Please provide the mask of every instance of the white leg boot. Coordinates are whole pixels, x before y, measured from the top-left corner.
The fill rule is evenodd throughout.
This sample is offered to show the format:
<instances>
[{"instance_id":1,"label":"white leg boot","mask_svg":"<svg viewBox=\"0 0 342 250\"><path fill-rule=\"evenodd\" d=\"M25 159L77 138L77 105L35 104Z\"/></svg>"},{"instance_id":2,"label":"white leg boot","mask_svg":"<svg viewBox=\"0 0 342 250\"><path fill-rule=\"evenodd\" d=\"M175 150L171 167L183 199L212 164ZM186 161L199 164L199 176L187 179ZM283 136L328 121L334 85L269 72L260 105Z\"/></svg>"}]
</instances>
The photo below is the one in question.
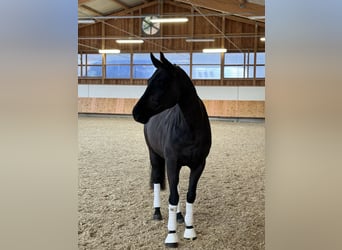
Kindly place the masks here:
<instances>
[{"instance_id":1,"label":"white leg boot","mask_svg":"<svg viewBox=\"0 0 342 250\"><path fill-rule=\"evenodd\" d=\"M156 184L154 184L154 197L153 206L155 211L154 212L153 219L156 220L162 220L162 216L160 212L160 184L158 183Z\"/></svg>"},{"instance_id":2,"label":"white leg boot","mask_svg":"<svg viewBox=\"0 0 342 250\"><path fill-rule=\"evenodd\" d=\"M184 239L190 240L194 240L197 238L196 233L193 227L193 204L187 202L186 205L185 223L185 228L186 226L184 233Z\"/></svg>"},{"instance_id":3,"label":"white leg boot","mask_svg":"<svg viewBox=\"0 0 342 250\"><path fill-rule=\"evenodd\" d=\"M179 242L178 236L176 231L177 229L176 215L177 211L177 206L172 206L174 205L169 204L169 209L168 228L168 234L165 240L165 244L167 248L168 247L174 248L178 247L178 240Z\"/></svg>"}]
</instances>

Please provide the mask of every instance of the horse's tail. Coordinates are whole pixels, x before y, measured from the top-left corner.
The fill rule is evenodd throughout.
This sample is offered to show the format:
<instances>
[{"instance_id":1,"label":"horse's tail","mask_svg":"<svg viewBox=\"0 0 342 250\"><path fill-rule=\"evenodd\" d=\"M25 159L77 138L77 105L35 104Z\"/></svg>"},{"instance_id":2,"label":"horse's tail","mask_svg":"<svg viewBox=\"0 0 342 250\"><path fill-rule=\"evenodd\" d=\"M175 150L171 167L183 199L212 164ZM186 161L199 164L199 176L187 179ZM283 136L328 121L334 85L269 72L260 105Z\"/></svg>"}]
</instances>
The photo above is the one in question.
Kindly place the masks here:
<instances>
[{"instance_id":1,"label":"horse's tail","mask_svg":"<svg viewBox=\"0 0 342 250\"><path fill-rule=\"evenodd\" d=\"M150 188L153 189L154 187L154 183L159 183L160 185L161 190L165 190L166 181L165 172L165 167L160 167L156 169L152 169L152 166L151 169L150 184Z\"/></svg>"}]
</instances>

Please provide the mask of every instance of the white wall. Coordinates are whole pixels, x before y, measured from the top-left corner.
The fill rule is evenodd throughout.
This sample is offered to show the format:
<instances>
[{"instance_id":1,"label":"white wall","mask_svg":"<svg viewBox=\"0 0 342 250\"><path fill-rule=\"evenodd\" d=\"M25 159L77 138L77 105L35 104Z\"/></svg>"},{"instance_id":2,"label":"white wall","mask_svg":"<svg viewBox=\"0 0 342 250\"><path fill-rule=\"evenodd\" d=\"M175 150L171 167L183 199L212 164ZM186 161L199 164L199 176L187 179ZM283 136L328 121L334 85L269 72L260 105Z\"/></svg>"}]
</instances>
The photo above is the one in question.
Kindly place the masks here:
<instances>
[{"instance_id":1,"label":"white wall","mask_svg":"<svg viewBox=\"0 0 342 250\"><path fill-rule=\"evenodd\" d=\"M227 86L196 86L196 89L201 99L206 100L231 100L254 101L265 101L265 87L249 87L241 86L243 87ZM144 91L147 85L92 85L94 84L87 85L78 85L78 97L105 98L140 98Z\"/></svg>"}]
</instances>

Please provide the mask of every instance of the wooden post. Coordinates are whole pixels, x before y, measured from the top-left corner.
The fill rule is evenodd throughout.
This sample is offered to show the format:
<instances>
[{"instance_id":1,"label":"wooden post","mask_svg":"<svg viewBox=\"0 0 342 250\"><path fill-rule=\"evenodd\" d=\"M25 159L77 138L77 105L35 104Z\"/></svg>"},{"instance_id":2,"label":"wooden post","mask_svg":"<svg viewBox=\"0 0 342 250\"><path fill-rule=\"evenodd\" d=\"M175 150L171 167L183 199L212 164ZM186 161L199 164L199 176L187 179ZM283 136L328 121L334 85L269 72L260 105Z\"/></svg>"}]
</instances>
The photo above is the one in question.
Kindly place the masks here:
<instances>
[{"instance_id":1,"label":"wooden post","mask_svg":"<svg viewBox=\"0 0 342 250\"><path fill-rule=\"evenodd\" d=\"M256 57L257 53L258 37L258 25L256 21L255 23L255 29L254 46L254 60L253 64L254 62L253 69L254 69L253 76L253 86L256 86Z\"/></svg>"},{"instance_id":2,"label":"wooden post","mask_svg":"<svg viewBox=\"0 0 342 250\"><path fill-rule=\"evenodd\" d=\"M191 34L191 38L194 38L194 22L195 24L194 18L195 20L194 13L194 8L191 8L191 16L192 14L190 21L191 19L191 24L190 28L191 28L190 32ZM193 47L194 46L193 43L189 43L190 45L189 44L190 50L190 60L189 64L190 62L189 68L190 66L190 77L192 80L192 69Z\"/></svg>"},{"instance_id":3,"label":"wooden post","mask_svg":"<svg viewBox=\"0 0 342 250\"><path fill-rule=\"evenodd\" d=\"M104 54L102 54L102 73L101 84L104 84L105 80L106 72L106 63L105 65L106 59L106 55ZM101 29L101 37L102 35L101 44L101 49L105 49L105 24L103 21L101 24L102 31Z\"/></svg>"},{"instance_id":4,"label":"wooden post","mask_svg":"<svg viewBox=\"0 0 342 250\"><path fill-rule=\"evenodd\" d=\"M221 87L223 85L224 73L224 60L225 54L223 53L221 53L221 66L220 64L221 70L220 83ZM221 26L222 24L221 30L224 35L225 35L225 19L226 21L225 17L222 17L222 19ZM224 48L225 46L225 39L226 41L225 37L222 37L221 40L221 47Z\"/></svg>"}]
</instances>

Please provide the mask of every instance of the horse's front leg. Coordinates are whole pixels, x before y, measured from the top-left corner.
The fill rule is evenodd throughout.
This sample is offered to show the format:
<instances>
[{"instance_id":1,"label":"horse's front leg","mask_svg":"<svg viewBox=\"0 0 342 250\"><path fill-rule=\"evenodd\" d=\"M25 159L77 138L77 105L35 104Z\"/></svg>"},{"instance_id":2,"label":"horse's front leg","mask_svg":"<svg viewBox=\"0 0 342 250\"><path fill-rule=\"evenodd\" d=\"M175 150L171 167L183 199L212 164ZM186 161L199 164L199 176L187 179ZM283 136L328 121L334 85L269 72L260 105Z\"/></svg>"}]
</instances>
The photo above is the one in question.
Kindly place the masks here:
<instances>
[{"instance_id":1,"label":"horse's front leg","mask_svg":"<svg viewBox=\"0 0 342 250\"><path fill-rule=\"evenodd\" d=\"M167 162L167 173L169 185L170 194L169 197L169 206L168 229L168 234L165 240L165 244L167 248L168 247L174 248L178 247L178 241L179 241L177 233L177 206L179 202L178 185L180 168L176 166L175 162L168 161L170 162Z\"/></svg>"},{"instance_id":2,"label":"horse's front leg","mask_svg":"<svg viewBox=\"0 0 342 250\"><path fill-rule=\"evenodd\" d=\"M197 237L193 224L193 205L195 201L196 197L196 191L198 182L201 175L204 169L205 165L205 160L203 163L191 169L189 181L189 186L187 196L186 208L185 219L185 224L184 239L191 240L195 240Z\"/></svg>"},{"instance_id":3,"label":"horse's front leg","mask_svg":"<svg viewBox=\"0 0 342 250\"><path fill-rule=\"evenodd\" d=\"M150 177L151 186L153 189L154 193L154 197L153 204L154 210L153 219L156 220L162 220L162 216L160 210L160 190L165 188L165 160L157 154L151 149L149 151L150 155L151 169L151 179Z\"/></svg>"}]
</instances>

